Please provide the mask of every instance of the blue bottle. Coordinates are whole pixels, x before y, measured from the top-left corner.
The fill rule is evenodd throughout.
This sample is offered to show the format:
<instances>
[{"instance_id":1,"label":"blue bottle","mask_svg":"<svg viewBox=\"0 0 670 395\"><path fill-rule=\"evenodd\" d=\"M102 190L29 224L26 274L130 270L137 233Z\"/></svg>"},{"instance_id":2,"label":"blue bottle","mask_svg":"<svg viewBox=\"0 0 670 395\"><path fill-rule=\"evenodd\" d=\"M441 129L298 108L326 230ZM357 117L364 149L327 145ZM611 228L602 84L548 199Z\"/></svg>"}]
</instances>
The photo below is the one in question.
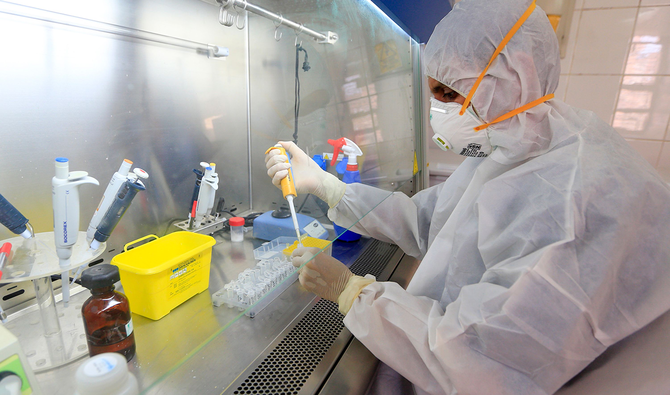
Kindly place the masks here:
<instances>
[{"instance_id":1,"label":"blue bottle","mask_svg":"<svg viewBox=\"0 0 670 395\"><path fill-rule=\"evenodd\" d=\"M346 168L343 175L342 180L345 184L360 183L361 180L356 157L363 155L361 149L352 141L343 137L342 138L335 140L328 139L328 143L334 146L334 151L333 158L331 161L331 167L336 161L341 151L347 156ZM348 242L358 241L361 237L360 234L348 230L333 223L335 231L338 236L338 240ZM344 165L345 161L343 159L341 163L337 165L338 173Z\"/></svg>"}]
</instances>

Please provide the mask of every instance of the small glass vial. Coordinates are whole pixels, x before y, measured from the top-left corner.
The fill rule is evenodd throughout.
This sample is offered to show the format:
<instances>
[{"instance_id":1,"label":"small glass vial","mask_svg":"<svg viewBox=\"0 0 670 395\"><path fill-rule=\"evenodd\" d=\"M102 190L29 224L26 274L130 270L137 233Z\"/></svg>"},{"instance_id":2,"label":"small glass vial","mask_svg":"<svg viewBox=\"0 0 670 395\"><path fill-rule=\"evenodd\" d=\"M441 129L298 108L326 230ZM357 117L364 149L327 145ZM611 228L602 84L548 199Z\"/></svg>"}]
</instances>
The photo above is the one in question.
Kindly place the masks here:
<instances>
[{"instance_id":1,"label":"small glass vial","mask_svg":"<svg viewBox=\"0 0 670 395\"><path fill-rule=\"evenodd\" d=\"M135 343L131 313L128 300L123 294L115 291L114 283L120 280L118 267L108 264L100 264L82 271L81 284L90 290L93 295L83 303L82 313L90 357L91 356L107 352L115 352L124 356L129 362L135 354Z\"/></svg>"},{"instance_id":2,"label":"small glass vial","mask_svg":"<svg viewBox=\"0 0 670 395\"><path fill-rule=\"evenodd\" d=\"M244 237L244 226L245 222L244 218L238 217L231 217L229 221L231 236L231 242L239 242L243 241Z\"/></svg>"}]
</instances>

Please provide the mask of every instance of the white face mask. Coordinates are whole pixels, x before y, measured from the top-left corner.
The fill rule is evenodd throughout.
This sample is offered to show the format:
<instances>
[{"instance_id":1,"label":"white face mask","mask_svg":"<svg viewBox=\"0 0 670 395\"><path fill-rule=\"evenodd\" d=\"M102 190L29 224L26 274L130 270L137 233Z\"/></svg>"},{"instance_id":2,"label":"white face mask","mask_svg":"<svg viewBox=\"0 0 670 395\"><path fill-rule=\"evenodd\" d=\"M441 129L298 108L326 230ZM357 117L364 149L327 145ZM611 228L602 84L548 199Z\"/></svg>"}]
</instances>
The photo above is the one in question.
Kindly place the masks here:
<instances>
[{"instance_id":1,"label":"white face mask","mask_svg":"<svg viewBox=\"0 0 670 395\"><path fill-rule=\"evenodd\" d=\"M487 157L492 151L492 147L488 137L487 130L475 131L474 128L483 124L472 111L470 106L462 116L458 114L462 106L460 103L451 102L447 103L439 101L431 96L430 122L434 132L433 141L443 150L451 150L460 155L471 157Z\"/></svg>"}]
</instances>

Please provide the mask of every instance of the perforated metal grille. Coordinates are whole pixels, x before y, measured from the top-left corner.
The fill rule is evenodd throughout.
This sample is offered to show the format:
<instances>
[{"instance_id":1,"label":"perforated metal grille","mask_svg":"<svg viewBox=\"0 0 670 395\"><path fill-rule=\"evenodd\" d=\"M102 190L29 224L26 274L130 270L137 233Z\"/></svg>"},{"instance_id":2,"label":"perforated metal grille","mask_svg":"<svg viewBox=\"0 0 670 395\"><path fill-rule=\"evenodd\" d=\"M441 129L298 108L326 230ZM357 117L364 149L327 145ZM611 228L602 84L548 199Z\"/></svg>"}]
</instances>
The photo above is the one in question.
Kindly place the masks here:
<instances>
[{"instance_id":1,"label":"perforated metal grille","mask_svg":"<svg viewBox=\"0 0 670 395\"><path fill-rule=\"evenodd\" d=\"M367 274L371 274L377 277L381 274L392 255L398 250L398 246L382 242L377 240L373 240L357 260L350 266L350 270L357 275L363 276Z\"/></svg>"},{"instance_id":2,"label":"perforated metal grille","mask_svg":"<svg viewBox=\"0 0 670 395\"><path fill-rule=\"evenodd\" d=\"M320 300L261 362L237 388L233 393L237 395L248 394L298 394L303 386L344 328L343 317L339 312L337 304L326 300ZM373 240L350 268L354 274L362 275L367 274L380 275L391 257L398 250L397 246Z\"/></svg>"}]
</instances>

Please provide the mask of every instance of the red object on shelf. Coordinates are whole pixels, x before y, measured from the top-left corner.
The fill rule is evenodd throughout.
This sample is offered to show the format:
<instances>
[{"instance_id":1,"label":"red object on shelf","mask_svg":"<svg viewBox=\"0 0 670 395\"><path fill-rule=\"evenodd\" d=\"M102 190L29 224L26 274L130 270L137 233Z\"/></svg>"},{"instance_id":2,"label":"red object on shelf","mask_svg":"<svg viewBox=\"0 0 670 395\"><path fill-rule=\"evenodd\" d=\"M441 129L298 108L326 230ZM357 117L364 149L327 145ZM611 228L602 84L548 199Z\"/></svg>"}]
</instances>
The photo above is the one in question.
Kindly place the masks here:
<instances>
[{"instance_id":1,"label":"red object on shelf","mask_svg":"<svg viewBox=\"0 0 670 395\"><path fill-rule=\"evenodd\" d=\"M12 247L11 243L5 242L0 249L0 280L2 277L2 269L9 258L9 257Z\"/></svg>"},{"instance_id":2,"label":"red object on shelf","mask_svg":"<svg viewBox=\"0 0 670 395\"><path fill-rule=\"evenodd\" d=\"M245 223L245 219L241 217L233 217L229 219L229 225L232 226L243 226Z\"/></svg>"}]
</instances>

